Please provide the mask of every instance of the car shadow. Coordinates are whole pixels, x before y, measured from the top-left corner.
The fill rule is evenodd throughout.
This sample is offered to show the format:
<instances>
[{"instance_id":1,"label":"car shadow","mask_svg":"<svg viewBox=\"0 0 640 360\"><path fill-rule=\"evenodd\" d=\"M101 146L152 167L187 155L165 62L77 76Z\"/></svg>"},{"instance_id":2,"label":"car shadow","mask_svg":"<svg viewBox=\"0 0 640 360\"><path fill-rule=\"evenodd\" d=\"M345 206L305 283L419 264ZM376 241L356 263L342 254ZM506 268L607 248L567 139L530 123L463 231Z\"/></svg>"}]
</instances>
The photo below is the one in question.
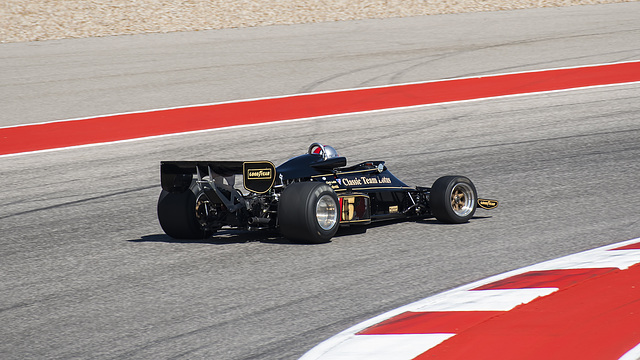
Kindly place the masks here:
<instances>
[{"instance_id":1,"label":"car shadow","mask_svg":"<svg viewBox=\"0 0 640 360\"><path fill-rule=\"evenodd\" d=\"M280 235L278 231L252 231L231 230L216 232L213 236L201 239L175 239L165 234L156 234L144 235L137 239L131 239L126 241L136 243L154 242L159 243L194 244L200 244L223 245L257 242L269 244L294 245L322 245L317 244L297 242L289 240ZM349 227L339 229L334 238L365 233L368 227Z\"/></svg>"},{"instance_id":2,"label":"car shadow","mask_svg":"<svg viewBox=\"0 0 640 360\"><path fill-rule=\"evenodd\" d=\"M245 230L222 230L217 232L211 237L200 239L174 239L165 234L156 234L144 235L137 239L131 239L126 241L136 243L155 242L159 243L202 244L220 245L237 244L253 242L257 242L269 244L296 245L313 245L315 244L302 243L289 240L285 238L276 230L249 231ZM451 224L443 223L433 218L429 218L417 220L405 219L387 220L373 223L363 226L355 226L341 227L333 238L362 234L366 233L368 230L383 226L405 222L414 222L420 224L447 226L455 225L459 226L465 224ZM471 220L492 218L490 216L474 216Z\"/></svg>"},{"instance_id":3,"label":"car shadow","mask_svg":"<svg viewBox=\"0 0 640 360\"><path fill-rule=\"evenodd\" d=\"M469 223L455 224L441 222L438 220L434 218L427 218L425 219L416 220L415 222L421 224L437 225L442 226L458 226L463 225ZM488 219L492 217L493 216L473 216L471 219L471 223L474 220L484 219Z\"/></svg>"},{"instance_id":4,"label":"car shadow","mask_svg":"<svg viewBox=\"0 0 640 360\"><path fill-rule=\"evenodd\" d=\"M165 234L156 234L144 235L137 239L126 240L129 242L138 243L154 242L159 243L194 244L200 244L223 245L256 242L275 244L294 245L299 245L283 237L278 232L264 231L221 230L215 233L213 236L201 239L175 239Z\"/></svg>"}]
</instances>

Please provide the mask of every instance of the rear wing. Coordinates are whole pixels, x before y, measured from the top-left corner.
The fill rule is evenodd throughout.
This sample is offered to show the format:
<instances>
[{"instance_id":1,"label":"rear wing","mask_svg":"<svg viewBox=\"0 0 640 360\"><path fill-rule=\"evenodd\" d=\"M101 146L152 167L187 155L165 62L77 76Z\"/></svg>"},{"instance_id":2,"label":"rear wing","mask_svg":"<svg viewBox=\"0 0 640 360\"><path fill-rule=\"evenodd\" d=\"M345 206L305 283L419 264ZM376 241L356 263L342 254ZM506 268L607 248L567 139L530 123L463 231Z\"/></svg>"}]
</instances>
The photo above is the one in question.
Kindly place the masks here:
<instances>
[{"instance_id":1,"label":"rear wing","mask_svg":"<svg viewBox=\"0 0 640 360\"><path fill-rule=\"evenodd\" d=\"M269 191L274 185L276 176L276 170L274 164L268 161L161 161L161 185L163 189L169 192L182 192L187 190L190 186L193 179L193 175L197 175L200 181L203 177L208 176L210 181L213 181L217 178L224 178L236 175L242 175L244 188L250 192L259 193L264 193Z\"/></svg>"}]
</instances>

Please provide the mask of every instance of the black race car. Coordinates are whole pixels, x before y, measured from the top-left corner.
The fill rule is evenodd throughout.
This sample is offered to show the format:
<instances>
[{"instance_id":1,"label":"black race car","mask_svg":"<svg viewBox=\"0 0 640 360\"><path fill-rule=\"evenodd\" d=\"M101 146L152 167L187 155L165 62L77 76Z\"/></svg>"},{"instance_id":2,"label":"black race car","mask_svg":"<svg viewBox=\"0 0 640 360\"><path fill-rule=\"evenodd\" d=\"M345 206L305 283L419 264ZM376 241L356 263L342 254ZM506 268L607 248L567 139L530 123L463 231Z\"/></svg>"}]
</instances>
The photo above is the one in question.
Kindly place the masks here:
<instances>
[{"instance_id":1,"label":"black race car","mask_svg":"<svg viewBox=\"0 0 640 360\"><path fill-rule=\"evenodd\" d=\"M339 156L333 147L313 143L306 154L295 157L276 167L269 161L161 161L161 191L157 208L159 222L166 234L175 239L204 239L224 227L253 230L262 229L278 229L283 236L293 241L309 243L329 242L340 226L362 226L381 220L434 217L444 223L465 223L474 215L476 208L492 209L498 206L498 201L478 198L474 184L465 176L445 176L437 179L431 187L409 187L390 173L383 161L370 161L347 167L347 158ZM235 184L238 177L243 183L244 192Z\"/></svg>"}]
</instances>

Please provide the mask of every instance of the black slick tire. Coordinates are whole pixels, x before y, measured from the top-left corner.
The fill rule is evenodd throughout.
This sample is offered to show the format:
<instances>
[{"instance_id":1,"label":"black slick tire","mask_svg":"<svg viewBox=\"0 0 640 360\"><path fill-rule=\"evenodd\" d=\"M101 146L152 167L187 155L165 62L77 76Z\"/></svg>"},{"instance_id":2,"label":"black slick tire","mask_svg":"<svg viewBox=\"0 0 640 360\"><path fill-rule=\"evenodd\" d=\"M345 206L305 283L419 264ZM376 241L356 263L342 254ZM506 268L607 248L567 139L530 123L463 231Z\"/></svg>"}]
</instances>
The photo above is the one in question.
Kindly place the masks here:
<instances>
[{"instance_id":1,"label":"black slick tire","mask_svg":"<svg viewBox=\"0 0 640 360\"><path fill-rule=\"evenodd\" d=\"M198 191L198 185L193 181L189 189L183 192L168 192L162 189L157 206L157 213L159 222L164 232L169 236L175 239L204 239L211 236L211 232L203 230L196 216L196 195Z\"/></svg>"},{"instance_id":2,"label":"black slick tire","mask_svg":"<svg viewBox=\"0 0 640 360\"><path fill-rule=\"evenodd\" d=\"M286 238L294 242L319 244L329 242L338 230L339 224L339 205L338 198L334 190L325 183L315 182L301 182L292 184L286 187L281 194L278 206L278 218L280 233Z\"/></svg>"},{"instance_id":3,"label":"black slick tire","mask_svg":"<svg viewBox=\"0 0 640 360\"><path fill-rule=\"evenodd\" d=\"M436 180L431 188L429 204L432 212L436 219L444 223L457 224L468 222L474 215L477 205L477 193L474 184L467 178L463 176L445 176Z\"/></svg>"}]
</instances>

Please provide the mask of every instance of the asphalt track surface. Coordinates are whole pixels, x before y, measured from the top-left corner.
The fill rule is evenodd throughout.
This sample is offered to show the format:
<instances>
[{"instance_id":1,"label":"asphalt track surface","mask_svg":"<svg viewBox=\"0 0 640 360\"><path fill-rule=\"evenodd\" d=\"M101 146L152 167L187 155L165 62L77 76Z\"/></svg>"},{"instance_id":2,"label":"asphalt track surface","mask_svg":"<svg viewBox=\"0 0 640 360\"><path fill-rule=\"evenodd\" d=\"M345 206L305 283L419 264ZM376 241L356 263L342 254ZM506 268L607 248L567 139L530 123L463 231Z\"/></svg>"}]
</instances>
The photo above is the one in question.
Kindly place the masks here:
<instances>
[{"instance_id":1,"label":"asphalt track surface","mask_svg":"<svg viewBox=\"0 0 640 360\"><path fill-rule=\"evenodd\" d=\"M474 280L595 247L640 236L639 195L635 190L640 172L639 84L633 84L424 107L420 108L224 130L102 146L0 158L1 291L0 315L3 358L164 358L293 359L329 336L378 314ZM1 45L3 79L2 126L137 110L303 92L640 59L640 2L613 5L278 27ZM159 189L159 161L189 159L253 160L266 159L279 163L302 152L314 140L332 145L351 162L384 159L391 171L410 185L430 185L440 174L464 174L473 179L481 195L502 200L499 210L481 213L469 224L449 226L429 220L372 227L365 233L343 234L328 244L309 246L291 244L275 234L228 232L206 241L178 242L163 235L154 214Z\"/></svg>"}]
</instances>

